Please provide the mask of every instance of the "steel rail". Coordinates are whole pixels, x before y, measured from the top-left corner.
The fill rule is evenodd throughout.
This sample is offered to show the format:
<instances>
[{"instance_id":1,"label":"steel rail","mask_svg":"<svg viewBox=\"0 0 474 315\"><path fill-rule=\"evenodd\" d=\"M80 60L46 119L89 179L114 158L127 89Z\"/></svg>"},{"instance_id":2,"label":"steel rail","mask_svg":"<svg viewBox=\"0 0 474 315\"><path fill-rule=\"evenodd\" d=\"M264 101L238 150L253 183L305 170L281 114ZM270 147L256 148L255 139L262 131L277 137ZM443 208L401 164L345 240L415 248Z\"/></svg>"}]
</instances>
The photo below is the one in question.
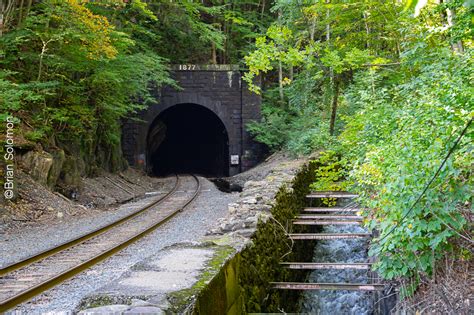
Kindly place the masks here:
<instances>
[{"instance_id":1,"label":"steel rail","mask_svg":"<svg viewBox=\"0 0 474 315\"><path fill-rule=\"evenodd\" d=\"M37 261L48 257L54 254L84 242L109 230L133 218L163 201L170 195L176 191L179 183L179 177L176 175L174 186L170 191L160 198L152 202L138 210L118 220L69 241L62 243L57 246L45 250L14 263L8 265L0 269L0 276L4 276L6 274L31 264Z\"/></svg>"},{"instance_id":2,"label":"steel rail","mask_svg":"<svg viewBox=\"0 0 474 315\"><path fill-rule=\"evenodd\" d=\"M185 204L151 226L129 238L125 241L118 244L84 262L80 263L75 266L23 291L7 299L0 302L0 312L4 312L42 293L51 288L56 286L98 263L106 259L152 232L157 228L167 222L178 213L184 210L198 195L201 188L201 184L199 178L194 175L190 175L196 180L197 184L196 190L191 198L187 200ZM173 191L160 200L167 198L174 192L175 192L178 185L176 185ZM177 181L179 181L179 176L177 176Z\"/></svg>"}]
</instances>

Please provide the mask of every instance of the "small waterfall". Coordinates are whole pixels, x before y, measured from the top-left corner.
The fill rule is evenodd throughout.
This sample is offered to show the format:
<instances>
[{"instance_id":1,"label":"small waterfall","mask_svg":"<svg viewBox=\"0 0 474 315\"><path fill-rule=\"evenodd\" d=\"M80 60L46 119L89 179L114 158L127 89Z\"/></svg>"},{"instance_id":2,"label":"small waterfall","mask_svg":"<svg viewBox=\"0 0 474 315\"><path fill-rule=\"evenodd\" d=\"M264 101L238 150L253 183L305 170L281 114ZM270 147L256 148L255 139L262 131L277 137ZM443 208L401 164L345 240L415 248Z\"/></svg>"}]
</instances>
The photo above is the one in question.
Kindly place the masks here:
<instances>
[{"instance_id":1,"label":"small waterfall","mask_svg":"<svg viewBox=\"0 0 474 315\"><path fill-rule=\"evenodd\" d=\"M369 292L353 291L342 291L323 290L319 291L305 291L301 300L301 312L304 313L327 315L325 314L338 315L346 314L357 315L373 314L373 293ZM318 241L314 251L313 262L342 263L358 263L367 262L367 251L368 241L365 239L335 239ZM342 270L316 270L312 271L307 282L334 283L369 283L371 282L368 276L368 270L346 269ZM356 225L328 225L323 227L322 233L367 233L366 229Z\"/></svg>"}]
</instances>

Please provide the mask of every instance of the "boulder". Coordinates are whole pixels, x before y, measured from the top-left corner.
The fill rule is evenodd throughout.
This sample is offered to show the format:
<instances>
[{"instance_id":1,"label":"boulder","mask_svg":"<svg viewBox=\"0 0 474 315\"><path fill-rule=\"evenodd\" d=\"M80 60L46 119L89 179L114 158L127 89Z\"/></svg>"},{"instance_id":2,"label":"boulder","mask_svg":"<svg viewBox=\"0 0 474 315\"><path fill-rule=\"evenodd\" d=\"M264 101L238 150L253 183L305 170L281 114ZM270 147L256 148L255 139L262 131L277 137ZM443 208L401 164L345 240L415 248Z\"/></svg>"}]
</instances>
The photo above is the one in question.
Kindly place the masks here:
<instances>
[{"instance_id":1,"label":"boulder","mask_svg":"<svg viewBox=\"0 0 474 315\"><path fill-rule=\"evenodd\" d=\"M63 150L59 149L51 152L51 154L53 158L53 163L50 169L47 180L47 183L50 188L54 188L55 187L60 175L65 159L65 154Z\"/></svg>"},{"instance_id":2,"label":"boulder","mask_svg":"<svg viewBox=\"0 0 474 315\"><path fill-rule=\"evenodd\" d=\"M21 157L22 165L26 173L27 173L34 179L41 184L46 186L48 181L48 176L51 168L53 164L54 159L52 155L44 151L29 151Z\"/></svg>"}]
</instances>

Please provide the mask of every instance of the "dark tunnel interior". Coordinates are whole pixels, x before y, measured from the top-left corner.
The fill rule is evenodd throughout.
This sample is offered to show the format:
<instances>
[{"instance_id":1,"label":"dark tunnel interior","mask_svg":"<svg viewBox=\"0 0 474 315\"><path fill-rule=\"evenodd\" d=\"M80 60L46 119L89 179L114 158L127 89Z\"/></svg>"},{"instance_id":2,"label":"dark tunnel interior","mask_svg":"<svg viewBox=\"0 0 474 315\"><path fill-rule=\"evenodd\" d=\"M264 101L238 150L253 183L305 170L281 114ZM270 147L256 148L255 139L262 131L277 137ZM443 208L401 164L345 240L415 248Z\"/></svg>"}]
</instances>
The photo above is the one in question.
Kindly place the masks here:
<instances>
[{"instance_id":1,"label":"dark tunnel interior","mask_svg":"<svg viewBox=\"0 0 474 315\"><path fill-rule=\"evenodd\" d=\"M164 111L156 118L149 130L148 139L149 164L154 175L163 176L175 173L180 174L191 173L211 177L228 176L229 155L228 146L228 136L224 125L218 116L208 109L202 106L194 104L178 104Z\"/></svg>"}]
</instances>

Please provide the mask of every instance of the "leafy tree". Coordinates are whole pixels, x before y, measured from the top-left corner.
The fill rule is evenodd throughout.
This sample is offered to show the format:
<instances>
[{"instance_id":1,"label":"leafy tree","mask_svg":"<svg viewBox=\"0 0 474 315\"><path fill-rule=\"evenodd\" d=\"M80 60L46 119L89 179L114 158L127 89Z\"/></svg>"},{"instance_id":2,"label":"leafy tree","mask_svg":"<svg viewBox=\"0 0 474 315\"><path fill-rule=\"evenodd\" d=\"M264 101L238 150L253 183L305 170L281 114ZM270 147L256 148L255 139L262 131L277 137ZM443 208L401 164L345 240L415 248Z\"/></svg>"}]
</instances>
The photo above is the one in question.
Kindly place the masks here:
<instances>
[{"instance_id":1,"label":"leafy tree","mask_svg":"<svg viewBox=\"0 0 474 315\"><path fill-rule=\"evenodd\" d=\"M119 122L121 118L142 107L142 101L150 99L148 86L171 83L162 58L150 52L134 52L135 41L126 33L118 31L104 16L95 14L87 8L85 4L76 0L60 1L50 0L44 1L34 7L26 19L22 28L6 34L0 39L5 57L2 61L4 86L13 86L15 93L2 89L2 96L10 100L15 99L6 109L22 119L24 123L35 128L36 137L42 140L45 147L58 145L66 147L70 154L76 154L78 149L92 165L120 167L120 127ZM97 152L115 152L103 157Z\"/></svg>"},{"instance_id":2,"label":"leafy tree","mask_svg":"<svg viewBox=\"0 0 474 315\"><path fill-rule=\"evenodd\" d=\"M381 273L388 278L417 275L417 271L432 274L435 261L450 248L449 239L454 236L469 235L467 223L462 211L462 205L471 199L472 182L469 166L472 155L472 132L468 133L429 189L411 212L408 211L438 167L459 134L473 114L473 99L468 82L472 80L472 59L470 53L461 57L452 56L450 50L428 51L420 48L407 54L403 65L390 83L382 79L388 73L380 73L374 91L365 82L367 77L362 73L356 78L356 84L348 92L348 100L360 102L360 109L355 115L345 118L348 122L341 138L344 147L355 162L352 176L357 183L365 204L372 210L366 214L370 219L368 226L380 231L380 241L375 240L371 250L373 254L378 256L379 261L376 266ZM407 219L400 220L407 214Z\"/></svg>"},{"instance_id":3,"label":"leafy tree","mask_svg":"<svg viewBox=\"0 0 474 315\"><path fill-rule=\"evenodd\" d=\"M262 75L276 87L282 85L275 72L281 59L284 73L280 78L287 76L293 78L283 87L284 105L275 98L273 89L262 90L265 101L264 121L251 127L257 138L275 148L289 148L298 153L331 148L348 160L349 178L355 182L354 188L361 193L361 203L371 209L365 213L367 226L380 232L380 236L372 245L370 253L378 257L377 269L385 278L429 276L433 273L436 261L444 255L460 251L452 246L454 237L473 241L466 217L470 215L472 183L472 126L421 200L411 208L462 130L473 117L472 79L472 7L464 1L420 2L414 15L415 3L364 1L277 1L273 9L279 13L279 18L264 36L257 39L255 49L245 58L249 69L246 79L250 82L256 75ZM299 57L294 64L285 63L283 56L292 48ZM275 40L274 30L278 30L279 41Z\"/></svg>"}]
</instances>

